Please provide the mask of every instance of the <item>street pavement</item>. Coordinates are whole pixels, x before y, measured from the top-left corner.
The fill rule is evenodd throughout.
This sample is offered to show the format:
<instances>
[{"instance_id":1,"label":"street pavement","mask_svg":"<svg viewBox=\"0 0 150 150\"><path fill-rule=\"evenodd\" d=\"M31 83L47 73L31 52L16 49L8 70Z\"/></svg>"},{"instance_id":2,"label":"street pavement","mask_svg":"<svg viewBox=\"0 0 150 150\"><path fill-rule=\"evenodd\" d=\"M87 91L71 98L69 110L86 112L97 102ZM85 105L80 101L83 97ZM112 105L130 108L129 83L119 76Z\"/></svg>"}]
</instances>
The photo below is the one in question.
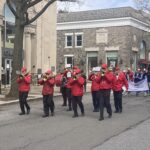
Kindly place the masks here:
<instances>
[{"instance_id":1,"label":"street pavement","mask_svg":"<svg viewBox=\"0 0 150 150\"><path fill-rule=\"evenodd\" d=\"M150 136L149 123L150 125L150 96L144 97L143 98L143 94L136 98L134 95L123 97L123 104L124 108L122 114L114 114L110 120L107 116L107 113L105 113L105 121L98 121L99 113L93 113L92 110L93 110L91 96L90 94L85 94L83 98L83 102L85 106L85 117L72 118L73 112L67 112L66 109L68 108L61 106L62 102L62 97L58 96L54 98L56 108L54 117L42 118L43 111L42 108L42 99L35 101L30 101L31 111L31 115L19 116L18 114L20 110L18 103L11 105L0 106L0 150L108 150L149 150L150 148L149 142ZM113 97L111 97L111 102L113 105Z\"/></svg>"},{"instance_id":2,"label":"street pavement","mask_svg":"<svg viewBox=\"0 0 150 150\"><path fill-rule=\"evenodd\" d=\"M148 120L142 123L136 127L134 128L132 128L121 134L112 138L100 146L97 147L92 150L150 150L150 119L148 119Z\"/></svg>"}]
</instances>

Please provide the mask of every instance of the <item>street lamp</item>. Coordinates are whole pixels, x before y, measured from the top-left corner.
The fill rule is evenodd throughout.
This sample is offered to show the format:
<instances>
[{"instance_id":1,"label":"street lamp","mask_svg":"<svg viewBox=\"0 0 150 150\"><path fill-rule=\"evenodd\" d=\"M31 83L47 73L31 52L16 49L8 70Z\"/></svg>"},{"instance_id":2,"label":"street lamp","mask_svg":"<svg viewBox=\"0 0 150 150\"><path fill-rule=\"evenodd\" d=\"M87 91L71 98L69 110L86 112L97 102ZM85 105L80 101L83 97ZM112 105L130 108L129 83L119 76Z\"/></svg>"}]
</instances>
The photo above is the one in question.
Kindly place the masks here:
<instances>
[{"instance_id":1,"label":"street lamp","mask_svg":"<svg viewBox=\"0 0 150 150\"><path fill-rule=\"evenodd\" d=\"M49 70L50 68L50 56L48 56L49 66Z\"/></svg>"}]
</instances>

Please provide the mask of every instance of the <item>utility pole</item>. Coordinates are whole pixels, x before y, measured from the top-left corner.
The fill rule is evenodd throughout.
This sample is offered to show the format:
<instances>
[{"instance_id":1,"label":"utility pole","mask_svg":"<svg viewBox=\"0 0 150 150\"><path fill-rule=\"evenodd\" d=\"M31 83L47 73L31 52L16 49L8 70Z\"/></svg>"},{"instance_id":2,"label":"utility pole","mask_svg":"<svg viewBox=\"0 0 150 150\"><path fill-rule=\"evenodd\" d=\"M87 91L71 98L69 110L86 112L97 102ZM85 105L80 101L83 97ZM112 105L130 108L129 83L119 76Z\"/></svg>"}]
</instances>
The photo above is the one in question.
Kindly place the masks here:
<instances>
[{"instance_id":1,"label":"utility pole","mask_svg":"<svg viewBox=\"0 0 150 150\"><path fill-rule=\"evenodd\" d=\"M50 68L50 56L48 56L49 64L49 70Z\"/></svg>"}]
</instances>

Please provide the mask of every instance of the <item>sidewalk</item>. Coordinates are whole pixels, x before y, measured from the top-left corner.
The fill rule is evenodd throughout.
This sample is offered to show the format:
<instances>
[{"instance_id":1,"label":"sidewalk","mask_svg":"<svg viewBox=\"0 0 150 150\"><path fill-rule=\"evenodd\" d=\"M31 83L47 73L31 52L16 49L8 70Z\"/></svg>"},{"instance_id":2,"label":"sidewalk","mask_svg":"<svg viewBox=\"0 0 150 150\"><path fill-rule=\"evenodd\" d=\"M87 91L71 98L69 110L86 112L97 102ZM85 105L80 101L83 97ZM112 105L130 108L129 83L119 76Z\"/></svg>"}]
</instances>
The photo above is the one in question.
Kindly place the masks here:
<instances>
[{"instance_id":1,"label":"sidewalk","mask_svg":"<svg viewBox=\"0 0 150 150\"><path fill-rule=\"evenodd\" d=\"M42 98L42 93L41 95L42 87L43 86L36 85L35 86L31 86L31 90L28 97L29 102L30 100L34 100L37 99ZM9 88L11 87L5 87L7 88L2 88L2 93L4 93L0 95L0 105L4 105L11 104L19 102L19 99L15 99L13 101L13 99L11 100L5 99L5 93L6 95L9 91ZM61 95L60 90L60 88L55 86L54 89L54 98L55 96L59 96ZM86 92L90 92L91 83L87 83L87 85Z\"/></svg>"}]
</instances>

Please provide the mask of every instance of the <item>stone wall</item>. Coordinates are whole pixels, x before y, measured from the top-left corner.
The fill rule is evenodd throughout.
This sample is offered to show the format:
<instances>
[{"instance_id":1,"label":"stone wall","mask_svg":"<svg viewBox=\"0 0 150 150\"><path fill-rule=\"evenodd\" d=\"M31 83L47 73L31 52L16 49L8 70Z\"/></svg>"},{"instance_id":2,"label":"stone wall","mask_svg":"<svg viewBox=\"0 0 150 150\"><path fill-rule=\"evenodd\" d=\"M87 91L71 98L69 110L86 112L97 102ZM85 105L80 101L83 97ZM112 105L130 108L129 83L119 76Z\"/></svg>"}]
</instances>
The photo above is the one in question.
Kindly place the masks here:
<instances>
[{"instance_id":1,"label":"stone wall","mask_svg":"<svg viewBox=\"0 0 150 150\"><path fill-rule=\"evenodd\" d=\"M130 26L125 26L121 27L114 27L100 28L73 30L69 30L57 31L57 70L60 71L63 67L64 69L64 64L65 60L64 59L64 55L69 54L73 54L74 56L74 64L79 66L85 69L86 67L86 53L88 53L84 50L87 48L98 47L99 51L98 52L98 63L106 63L106 53L107 51L111 51L111 47L114 52L116 47L120 49L116 50L117 52L118 51L118 62L119 66L123 67L131 67L131 61L134 50L139 50L140 44L143 39L145 41L147 46L147 50L146 54L148 54L150 49L149 38L150 33L141 30ZM83 47L81 48L75 48L74 44L72 48L68 48L70 49L65 48L65 33L76 33L78 32L83 32ZM98 30L103 30L107 32L107 42L98 44L96 42L96 34ZM81 59L83 60L84 64L80 64ZM139 57L139 52L135 52L137 53L137 57Z\"/></svg>"}]
</instances>

